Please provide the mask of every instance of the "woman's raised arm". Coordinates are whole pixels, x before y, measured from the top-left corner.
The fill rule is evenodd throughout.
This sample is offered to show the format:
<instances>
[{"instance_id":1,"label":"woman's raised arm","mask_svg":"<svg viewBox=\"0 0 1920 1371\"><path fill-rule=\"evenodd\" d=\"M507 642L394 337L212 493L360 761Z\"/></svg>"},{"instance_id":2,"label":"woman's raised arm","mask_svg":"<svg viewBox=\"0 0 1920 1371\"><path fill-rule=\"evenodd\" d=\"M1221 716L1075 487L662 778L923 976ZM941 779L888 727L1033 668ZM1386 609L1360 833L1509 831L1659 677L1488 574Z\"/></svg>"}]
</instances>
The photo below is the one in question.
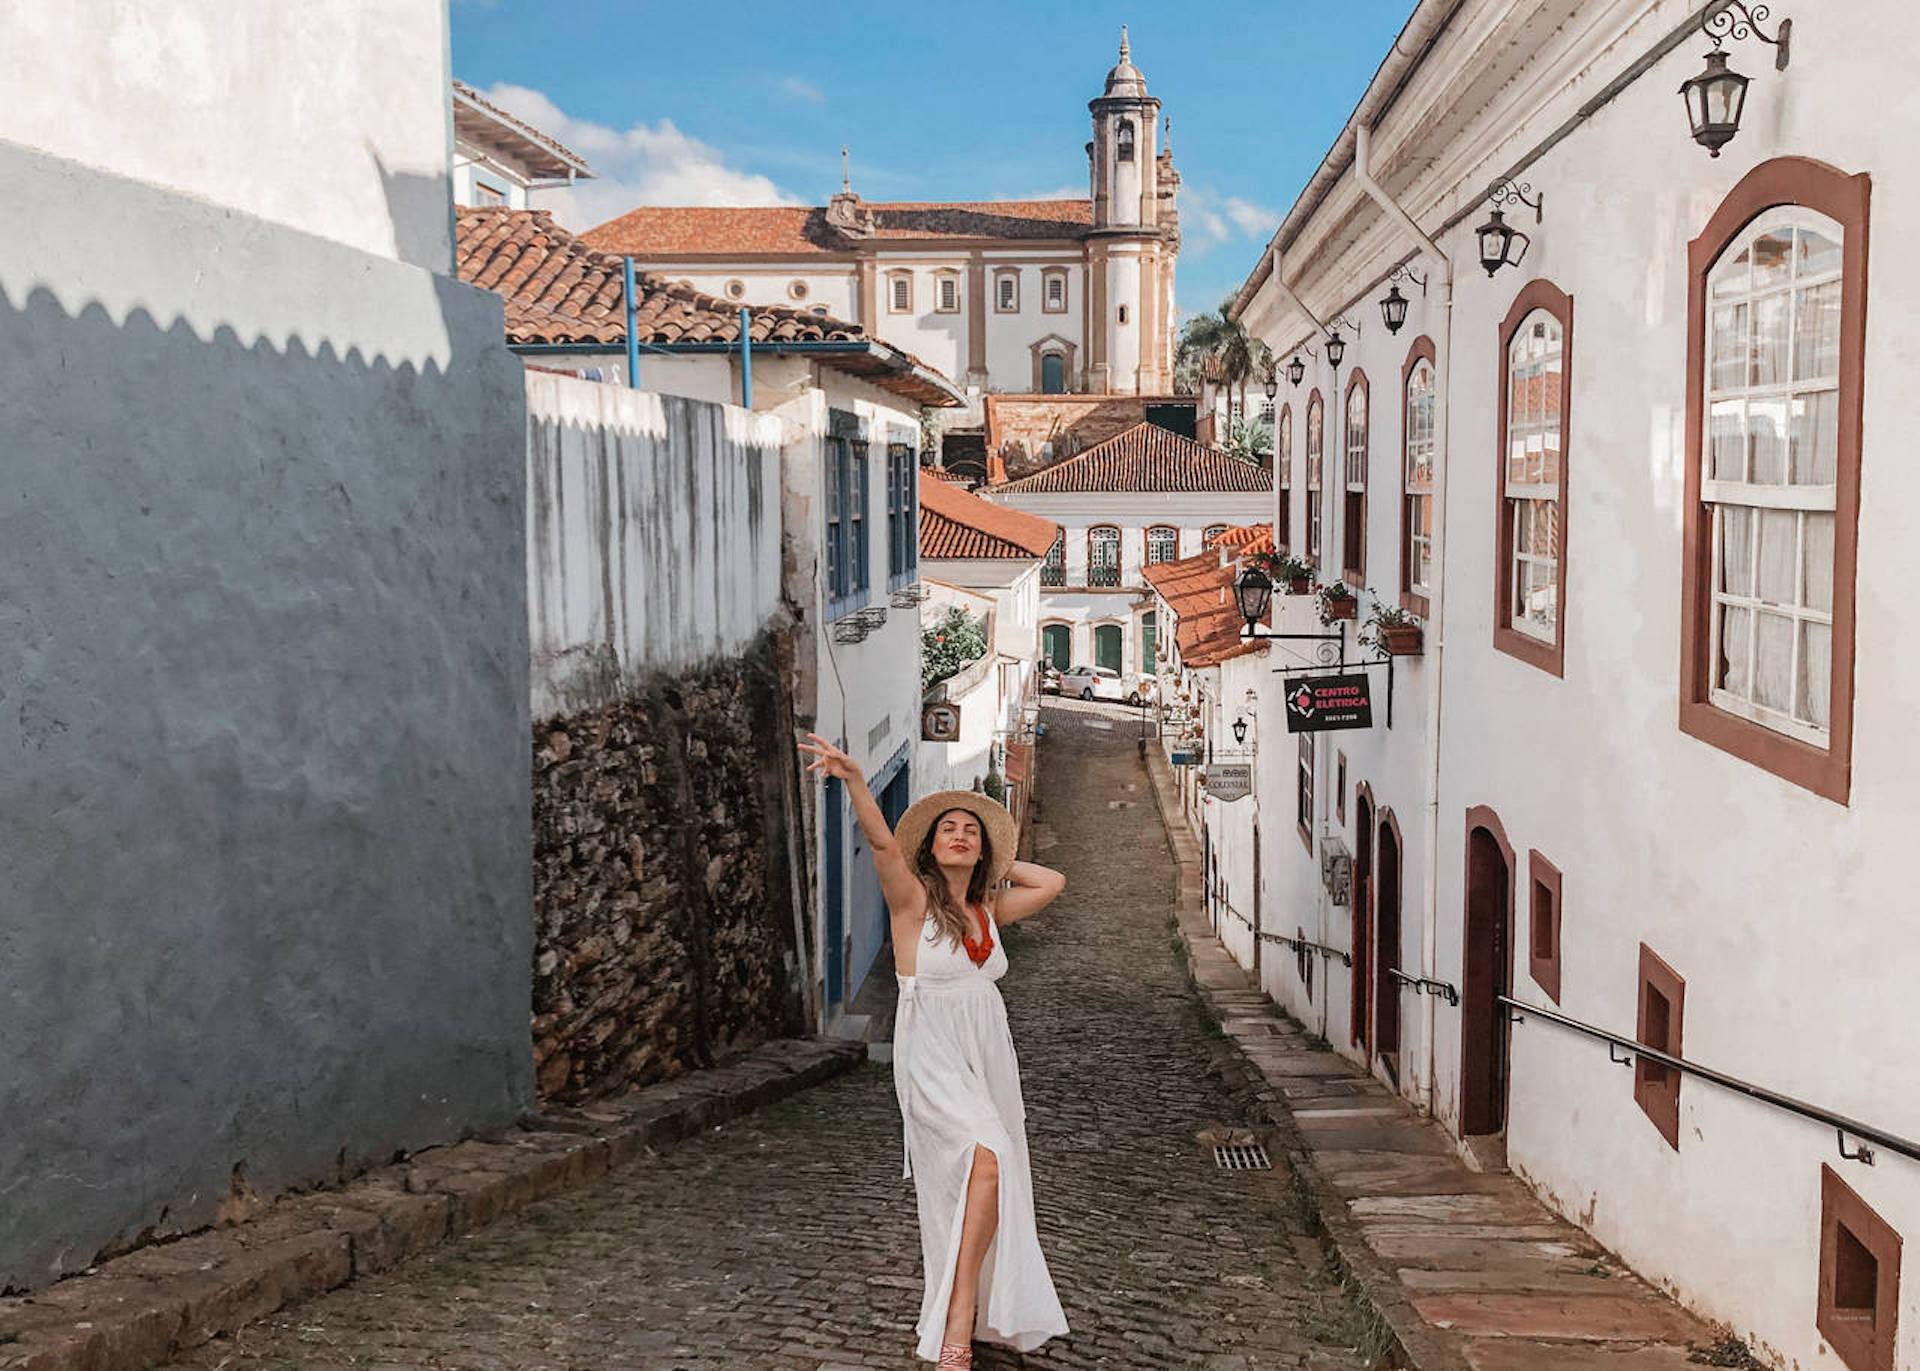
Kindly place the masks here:
<instances>
[{"instance_id":1,"label":"woman's raised arm","mask_svg":"<svg viewBox=\"0 0 1920 1371\"><path fill-rule=\"evenodd\" d=\"M999 893L994 902L994 919L997 924L1006 925L1037 913L1056 898L1065 889L1066 879L1062 873L1033 863L1015 861L1008 867L1006 876L1011 886Z\"/></svg>"},{"instance_id":2,"label":"woman's raised arm","mask_svg":"<svg viewBox=\"0 0 1920 1371\"><path fill-rule=\"evenodd\" d=\"M917 918L925 914L925 890L911 868L907 854L901 849L868 787L861 767L846 753L816 733L808 733L809 742L798 745L801 752L813 758L806 770L842 780L847 786L856 819L868 842L891 916Z\"/></svg>"}]
</instances>

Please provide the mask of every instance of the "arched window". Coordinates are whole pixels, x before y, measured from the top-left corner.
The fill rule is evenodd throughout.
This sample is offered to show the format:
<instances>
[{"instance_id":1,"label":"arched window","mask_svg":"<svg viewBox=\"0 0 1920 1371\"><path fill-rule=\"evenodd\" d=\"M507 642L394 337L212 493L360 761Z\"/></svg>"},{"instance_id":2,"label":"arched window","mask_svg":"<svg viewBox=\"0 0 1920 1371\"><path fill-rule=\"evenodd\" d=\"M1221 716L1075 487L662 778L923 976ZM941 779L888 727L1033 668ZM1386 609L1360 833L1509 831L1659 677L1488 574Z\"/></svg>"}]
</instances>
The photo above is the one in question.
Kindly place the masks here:
<instances>
[{"instance_id":1,"label":"arched window","mask_svg":"<svg viewBox=\"0 0 1920 1371\"><path fill-rule=\"evenodd\" d=\"M1121 534L1117 526L1102 525L1088 528L1088 585L1096 587L1117 587L1120 583L1120 556Z\"/></svg>"},{"instance_id":2,"label":"arched window","mask_svg":"<svg viewBox=\"0 0 1920 1371\"><path fill-rule=\"evenodd\" d=\"M1545 281L1534 281L1521 291L1501 328L1501 501L1496 539L1499 574L1494 625L1496 646L1558 676L1563 670L1562 609L1564 598L1565 473L1569 416L1566 383L1572 316L1572 299Z\"/></svg>"},{"instance_id":3,"label":"arched window","mask_svg":"<svg viewBox=\"0 0 1920 1371\"><path fill-rule=\"evenodd\" d=\"M1042 586L1065 586L1065 535L1063 531L1058 533L1047 553L1042 567L1041 582Z\"/></svg>"},{"instance_id":4,"label":"arched window","mask_svg":"<svg viewBox=\"0 0 1920 1371\"><path fill-rule=\"evenodd\" d=\"M1178 553L1178 529L1172 526L1158 525L1147 528L1145 536L1145 561L1149 565L1176 560Z\"/></svg>"},{"instance_id":5,"label":"arched window","mask_svg":"<svg viewBox=\"0 0 1920 1371\"><path fill-rule=\"evenodd\" d=\"M1344 488L1342 546L1343 577L1357 587L1365 582L1366 494L1369 419L1368 414L1369 386L1365 372L1356 367L1348 384L1344 430Z\"/></svg>"},{"instance_id":6,"label":"arched window","mask_svg":"<svg viewBox=\"0 0 1920 1371\"><path fill-rule=\"evenodd\" d=\"M1276 425L1275 442L1278 494L1278 501L1275 534L1277 548L1284 553L1292 547L1291 529L1291 465L1293 426L1291 405L1281 407Z\"/></svg>"},{"instance_id":7,"label":"arched window","mask_svg":"<svg viewBox=\"0 0 1920 1371\"><path fill-rule=\"evenodd\" d=\"M1135 160L1135 127L1131 121L1123 119L1119 123L1117 131L1117 157L1119 161L1128 162Z\"/></svg>"},{"instance_id":8,"label":"arched window","mask_svg":"<svg viewBox=\"0 0 1920 1371\"><path fill-rule=\"evenodd\" d=\"M1063 356L1056 352L1048 352L1041 356L1041 391L1045 394L1060 394L1065 392L1065 365Z\"/></svg>"},{"instance_id":9,"label":"arched window","mask_svg":"<svg viewBox=\"0 0 1920 1371\"><path fill-rule=\"evenodd\" d=\"M1847 803L1850 781L1855 552L1861 457L1862 344L1869 182L1805 159L1784 158L1758 166L1739 183L1689 247L1688 403L1681 725L1685 731L1840 803Z\"/></svg>"},{"instance_id":10,"label":"arched window","mask_svg":"<svg viewBox=\"0 0 1920 1371\"><path fill-rule=\"evenodd\" d=\"M1429 612L1432 540L1433 464L1435 445L1435 349L1431 340L1422 336L1413 343L1404 372L1403 453L1404 487L1401 586L1403 607L1422 616Z\"/></svg>"},{"instance_id":11,"label":"arched window","mask_svg":"<svg viewBox=\"0 0 1920 1371\"><path fill-rule=\"evenodd\" d=\"M1322 510L1322 472L1324 449L1324 407L1321 395L1317 389L1311 393L1307 414L1305 454L1306 468L1306 504L1305 561L1316 568L1321 564Z\"/></svg>"}]
</instances>

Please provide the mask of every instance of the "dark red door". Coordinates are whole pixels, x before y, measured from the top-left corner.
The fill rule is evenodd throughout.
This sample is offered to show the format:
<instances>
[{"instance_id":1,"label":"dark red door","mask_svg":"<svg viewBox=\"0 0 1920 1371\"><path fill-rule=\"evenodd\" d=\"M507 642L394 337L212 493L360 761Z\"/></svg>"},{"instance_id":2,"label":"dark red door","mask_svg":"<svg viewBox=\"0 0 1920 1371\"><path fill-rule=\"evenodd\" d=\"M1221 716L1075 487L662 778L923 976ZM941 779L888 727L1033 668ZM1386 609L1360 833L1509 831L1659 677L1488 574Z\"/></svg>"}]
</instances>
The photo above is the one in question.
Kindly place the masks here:
<instances>
[{"instance_id":1,"label":"dark red door","mask_svg":"<svg viewBox=\"0 0 1920 1371\"><path fill-rule=\"evenodd\" d=\"M1376 971L1374 986L1373 1052L1393 1060L1397 1072L1400 986L1389 973L1399 968L1401 889L1401 859L1399 838L1395 827L1383 818L1378 828L1374 904L1374 943Z\"/></svg>"},{"instance_id":2,"label":"dark red door","mask_svg":"<svg viewBox=\"0 0 1920 1371\"><path fill-rule=\"evenodd\" d=\"M1500 1133L1506 1122L1508 1011L1496 999L1510 991L1512 858L1510 848L1494 828L1470 823L1467 842L1464 970L1462 992L1461 1132L1467 1136Z\"/></svg>"},{"instance_id":3,"label":"dark red door","mask_svg":"<svg viewBox=\"0 0 1920 1371\"><path fill-rule=\"evenodd\" d=\"M1371 1028L1370 993L1373 972L1371 950L1372 912L1373 805L1366 792L1356 793L1356 839L1351 897L1351 992L1350 1041L1363 1048L1364 1059L1371 1061Z\"/></svg>"}]
</instances>

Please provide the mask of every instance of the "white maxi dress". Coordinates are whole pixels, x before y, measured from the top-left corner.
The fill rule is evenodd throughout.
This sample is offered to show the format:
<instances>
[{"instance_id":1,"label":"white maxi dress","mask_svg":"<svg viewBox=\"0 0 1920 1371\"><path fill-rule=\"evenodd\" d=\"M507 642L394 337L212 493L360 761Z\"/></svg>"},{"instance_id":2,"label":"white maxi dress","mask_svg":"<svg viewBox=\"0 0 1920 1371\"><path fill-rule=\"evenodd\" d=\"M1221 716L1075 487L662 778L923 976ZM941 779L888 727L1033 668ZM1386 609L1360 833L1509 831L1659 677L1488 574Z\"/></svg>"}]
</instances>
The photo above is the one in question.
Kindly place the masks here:
<instances>
[{"instance_id":1,"label":"white maxi dress","mask_svg":"<svg viewBox=\"0 0 1920 1371\"><path fill-rule=\"evenodd\" d=\"M993 944L989 958L979 966L929 919L925 921L914 976L900 976L893 1065L906 1145L906 1175L915 1180L925 1286L918 1327L917 1355L935 1362L941 1348L958 1258L969 1176L976 1144L990 1149L998 1159L999 1209L996 1233L981 1266L973 1337L1025 1352L1069 1330L1037 1237L1019 1071L998 982L1008 965L997 927L987 920Z\"/></svg>"}]
</instances>

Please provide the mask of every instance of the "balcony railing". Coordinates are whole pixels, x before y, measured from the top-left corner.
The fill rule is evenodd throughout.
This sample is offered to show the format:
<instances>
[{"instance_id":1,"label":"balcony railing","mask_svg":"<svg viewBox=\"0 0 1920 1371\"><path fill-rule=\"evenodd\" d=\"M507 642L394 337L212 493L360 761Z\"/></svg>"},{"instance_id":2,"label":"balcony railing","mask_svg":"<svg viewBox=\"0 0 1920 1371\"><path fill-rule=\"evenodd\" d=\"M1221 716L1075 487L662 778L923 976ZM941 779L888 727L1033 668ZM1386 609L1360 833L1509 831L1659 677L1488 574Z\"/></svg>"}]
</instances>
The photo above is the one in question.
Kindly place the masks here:
<instances>
[{"instance_id":1,"label":"balcony railing","mask_svg":"<svg viewBox=\"0 0 1920 1371\"><path fill-rule=\"evenodd\" d=\"M1116 565L1107 565L1095 564L1088 568L1086 585L1095 588L1113 588L1120 586L1120 568Z\"/></svg>"},{"instance_id":2,"label":"balcony railing","mask_svg":"<svg viewBox=\"0 0 1920 1371\"><path fill-rule=\"evenodd\" d=\"M1064 567L1044 563L1041 574L1041 585L1045 587L1060 587L1066 584L1065 572Z\"/></svg>"}]
</instances>

